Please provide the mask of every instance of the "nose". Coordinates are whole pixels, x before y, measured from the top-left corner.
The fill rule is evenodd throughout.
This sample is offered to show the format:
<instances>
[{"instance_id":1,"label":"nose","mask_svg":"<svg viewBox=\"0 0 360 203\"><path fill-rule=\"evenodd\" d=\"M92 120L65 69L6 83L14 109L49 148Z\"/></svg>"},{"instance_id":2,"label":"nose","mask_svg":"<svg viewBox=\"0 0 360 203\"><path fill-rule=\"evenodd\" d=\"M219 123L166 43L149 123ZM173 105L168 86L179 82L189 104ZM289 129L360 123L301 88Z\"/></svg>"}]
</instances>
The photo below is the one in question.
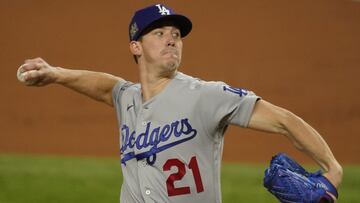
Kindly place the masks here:
<instances>
[{"instance_id":1,"label":"nose","mask_svg":"<svg viewBox=\"0 0 360 203\"><path fill-rule=\"evenodd\" d=\"M175 45L175 37L170 33L168 33L167 36L166 41L167 39L167 46L172 47L176 46Z\"/></svg>"},{"instance_id":2,"label":"nose","mask_svg":"<svg viewBox=\"0 0 360 203\"><path fill-rule=\"evenodd\" d=\"M176 46L175 45L175 42L173 38L172 38L168 41L167 46L172 47Z\"/></svg>"}]
</instances>

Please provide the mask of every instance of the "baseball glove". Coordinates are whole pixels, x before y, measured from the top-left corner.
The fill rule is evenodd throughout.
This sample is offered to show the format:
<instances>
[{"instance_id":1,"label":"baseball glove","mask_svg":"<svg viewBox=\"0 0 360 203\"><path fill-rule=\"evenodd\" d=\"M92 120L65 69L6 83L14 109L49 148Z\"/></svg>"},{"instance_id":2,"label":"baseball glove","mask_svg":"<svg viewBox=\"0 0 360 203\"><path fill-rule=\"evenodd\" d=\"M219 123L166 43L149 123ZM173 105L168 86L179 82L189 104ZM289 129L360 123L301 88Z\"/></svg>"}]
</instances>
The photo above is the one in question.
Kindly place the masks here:
<instances>
[{"instance_id":1,"label":"baseball glove","mask_svg":"<svg viewBox=\"0 0 360 203\"><path fill-rule=\"evenodd\" d=\"M307 171L295 161L285 154L284 153L280 153L275 156L271 160L269 168L265 169L264 185L268 190L271 193L282 203L332 203L336 201L327 193L332 193L337 199L338 195L336 188L332 185L330 181L322 175L320 171L313 173Z\"/></svg>"}]
</instances>

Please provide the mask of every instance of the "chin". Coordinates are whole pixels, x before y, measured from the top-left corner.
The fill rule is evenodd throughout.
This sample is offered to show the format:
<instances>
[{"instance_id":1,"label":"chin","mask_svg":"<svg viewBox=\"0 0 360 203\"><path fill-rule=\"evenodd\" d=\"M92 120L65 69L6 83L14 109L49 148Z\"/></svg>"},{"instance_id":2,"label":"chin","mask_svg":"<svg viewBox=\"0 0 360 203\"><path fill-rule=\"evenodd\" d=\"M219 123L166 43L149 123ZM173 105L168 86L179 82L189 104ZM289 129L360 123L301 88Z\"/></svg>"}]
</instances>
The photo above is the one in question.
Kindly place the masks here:
<instances>
[{"instance_id":1,"label":"chin","mask_svg":"<svg viewBox=\"0 0 360 203\"><path fill-rule=\"evenodd\" d=\"M166 63L166 69L170 71L175 70L179 67L180 63L178 60L168 60Z\"/></svg>"},{"instance_id":2,"label":"chin","mask_svg":"<svg viewBox=\"0 0 360 203\"><path fill-rule=\"evenodd\" d=\"M167 68L169 71L173 71L177 69L179 67L179 63L177 62L173 63L169 63L167 64Z\"/></svg>"}]
</instances>

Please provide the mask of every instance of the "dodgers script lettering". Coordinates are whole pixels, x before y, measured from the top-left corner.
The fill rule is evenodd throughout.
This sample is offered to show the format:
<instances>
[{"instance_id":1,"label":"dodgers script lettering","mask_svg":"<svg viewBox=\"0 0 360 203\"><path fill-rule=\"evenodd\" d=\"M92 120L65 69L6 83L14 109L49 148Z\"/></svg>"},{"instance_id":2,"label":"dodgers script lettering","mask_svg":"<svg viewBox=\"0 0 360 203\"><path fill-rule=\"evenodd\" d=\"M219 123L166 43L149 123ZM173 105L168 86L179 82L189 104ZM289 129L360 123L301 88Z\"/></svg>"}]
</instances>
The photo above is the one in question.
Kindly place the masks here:
<instances>
[{"instance_id":1,"label":"dodgers script lettering","mask_svg":"<svg viewBox=\"0 0 360 203\"><path fill-rule=\"evenodd\" d=\"M193 128L188 119L186 118L161 126L152 127L152 122L147 123L145 131L138 134L134 131L131 132L127 125L123 124L121 128L121 153L123 156L121 160L121 164L126 164L126 161L135 158L138 160L145 158L147 158L167 149L175 146L192 139L197 135L197 130ZM134 149L135 148L139 150L146 148L150 146L149 150L141 153L135 154ZM172 136L173 138L171 142L169 140Z\"/></svg>"}]
</instances>

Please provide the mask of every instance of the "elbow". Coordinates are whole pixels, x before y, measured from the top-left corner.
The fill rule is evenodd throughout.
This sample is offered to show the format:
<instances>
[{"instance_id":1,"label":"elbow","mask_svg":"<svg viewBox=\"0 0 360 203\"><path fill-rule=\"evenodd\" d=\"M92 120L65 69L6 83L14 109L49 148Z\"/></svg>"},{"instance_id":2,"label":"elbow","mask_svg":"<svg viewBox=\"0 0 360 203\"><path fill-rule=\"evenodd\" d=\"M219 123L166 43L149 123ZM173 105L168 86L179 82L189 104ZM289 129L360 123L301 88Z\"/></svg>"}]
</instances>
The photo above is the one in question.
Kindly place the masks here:
<instances>
[{"instance_id":1,"label":"elbow","mask_svg":"<svg viewBox=\"0 0 360 203\"><path fill-rule=\"evenodd\" d=\"M305 150L302 144L300 144L299 139L294 132L297 131L298 128L302 128L304 124L304 121L299 117L293 113L289 111L284 109L281 114L279 121L279 133L283 135L288 138L299 151L303 151Z\"/></svg>"},{"instance_id":2,"label":"elbow","mask_svg":"<svg viewBox=\"0 0 360 203\"><path fill-rule=\"evenodd\" d=\"M279 133L287 137L289 137L291 134L291 130L290 130L292 125L297 121L296 120L300 119L300 118L296 116L296 115L289 111L285 109L282 109L279 117L278 124L278 133Z\"/></svg>"}]
</instances>

